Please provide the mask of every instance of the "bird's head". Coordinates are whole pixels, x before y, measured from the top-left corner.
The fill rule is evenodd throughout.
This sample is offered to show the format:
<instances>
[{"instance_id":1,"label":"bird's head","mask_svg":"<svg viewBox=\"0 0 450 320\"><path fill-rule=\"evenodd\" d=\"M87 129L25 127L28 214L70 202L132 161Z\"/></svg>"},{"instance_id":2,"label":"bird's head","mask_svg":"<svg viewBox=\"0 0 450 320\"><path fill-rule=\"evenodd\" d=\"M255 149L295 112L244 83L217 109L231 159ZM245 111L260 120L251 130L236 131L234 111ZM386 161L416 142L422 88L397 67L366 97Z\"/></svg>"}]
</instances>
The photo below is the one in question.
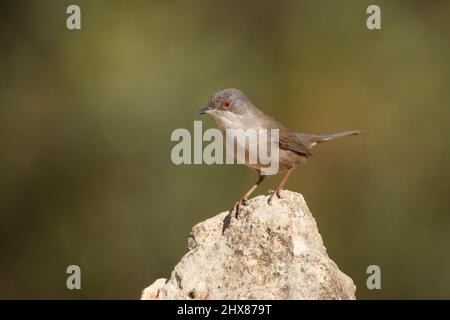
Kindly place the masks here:
<instances>
[{"instance_id":1,"label":"bird's head","mask_svg":"<svg viewBox=\"0 0 450 320\"><path fill-rule=\"evenodd\" d=\"M225 116L230 113L235 114L243 114L253 105L241 90L235 89L225 89L215 93L214 95L209 98L207 106L201 109L197 115L208 114L214 117L218 117Z\"/></svg>"}]
</instances>

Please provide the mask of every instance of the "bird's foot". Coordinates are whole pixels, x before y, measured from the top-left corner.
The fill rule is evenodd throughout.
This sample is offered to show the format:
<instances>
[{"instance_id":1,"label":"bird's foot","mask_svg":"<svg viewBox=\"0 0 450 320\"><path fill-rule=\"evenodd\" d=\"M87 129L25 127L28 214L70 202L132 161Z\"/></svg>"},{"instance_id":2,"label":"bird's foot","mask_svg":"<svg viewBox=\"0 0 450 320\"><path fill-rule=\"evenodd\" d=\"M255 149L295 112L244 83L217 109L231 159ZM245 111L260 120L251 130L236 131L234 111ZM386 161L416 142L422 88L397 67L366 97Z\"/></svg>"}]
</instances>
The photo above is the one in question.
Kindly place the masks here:
<instances>
[{"instance_id":1,"label":"bird's foot","mask_svg":"<svg viewBox=\"0 0 450 320\"><path fill-rule=\"evenodd\" d=\"M272 200L275 194L279 199L281 199L281 195L280 193L282 189L281 188L277 188L273 190L272 189L268 191L269 198L268 196L268 201L267 201L269 205L272 205Z\"/></svg>"},{"instance_id":2,"label":"bird's foot","mask_svg":"<svg viewBox=\"0 0 450 320\"><path fill-rule=\"evenodd\" d=\"M230 213L234 211L236 219L237 218L239 218L240 211L242 206L248 206L248 199L244 198L242 198L237 201L231 210Z\"/></svg>"},{"instance_id":3,"label":"bird's foot","mask_svg":"<svg viewBox=\"0 0 450 320\"><path fill-rule=\"evenodd\" d=\"M242 206L248 206L248 199L244 198L242 198L238 201L236 202L225 218L223 222L223 227L222 234L230 225L231 221L234 211L235 218L237 219L239 218L239 214Z\"/></svg>"}]
</instances>

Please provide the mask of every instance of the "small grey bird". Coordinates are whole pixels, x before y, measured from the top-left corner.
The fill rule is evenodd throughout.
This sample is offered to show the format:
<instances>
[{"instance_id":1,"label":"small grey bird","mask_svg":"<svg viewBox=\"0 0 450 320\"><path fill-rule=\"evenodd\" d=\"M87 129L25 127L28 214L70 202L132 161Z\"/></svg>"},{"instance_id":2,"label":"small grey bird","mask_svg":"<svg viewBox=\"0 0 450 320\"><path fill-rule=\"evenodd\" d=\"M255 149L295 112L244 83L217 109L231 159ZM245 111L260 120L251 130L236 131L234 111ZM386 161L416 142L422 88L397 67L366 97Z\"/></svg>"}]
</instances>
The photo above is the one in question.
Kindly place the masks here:
<instances>
[{"instance_id":1,"label":"small grey bird","mask_svg":"<svg viewBox=\"0 0 450 320\"><path fill-rule=\"evenodd\" d=\"M279 139L275 146L279 148L279 172L286 172L278 186L273 190L269 190L268 204L271 205L274 195L281 199L280 193L293 170L312 156L311 149L319 143L330 140L335 138L359 134L359 130L324 134L308 134L290 131L279 122L268 116L261 111L248 99L244 93L237 89L226 89L219 91L209 98L208 105L198 112L199 115L208 114L214 119L225 138L227 137L225 130L230 129L240 129L244 130L253 129L278 129ZM231 218L233 210L237 218L242 205L247 205L247 200L255 190L262 182L266 176L260 161L253 163L245 161L247 166L258 173L258 179L255 185L246 192L236 203L230 211L228 219L228 225ZM248 144L244 145L246 156L248 152Z\"/></svg>"}]
</instances>

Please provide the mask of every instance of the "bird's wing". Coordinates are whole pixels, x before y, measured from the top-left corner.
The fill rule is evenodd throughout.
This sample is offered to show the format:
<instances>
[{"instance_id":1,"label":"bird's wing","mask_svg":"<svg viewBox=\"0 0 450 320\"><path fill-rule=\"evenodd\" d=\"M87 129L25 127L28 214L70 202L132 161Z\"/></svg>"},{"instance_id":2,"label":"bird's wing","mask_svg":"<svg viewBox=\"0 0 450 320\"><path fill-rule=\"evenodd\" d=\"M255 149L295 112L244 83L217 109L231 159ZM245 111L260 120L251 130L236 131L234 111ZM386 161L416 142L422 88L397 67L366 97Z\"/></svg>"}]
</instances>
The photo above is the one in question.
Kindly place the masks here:
<instances>
[{"instance_id":1,"label":"bird's wing","mask_svg":"<svg viewBox=\"0 0 450 320\"><path fill-rule=\"evenodd\" d=\"M263 127L269 129L279 129L279 148L281 149L290 150L296 153L305 157L313 157L309 150L302 141L301 138L291 131L286 128L279 122L273 118L266 115L258 109L256 109L258 113L258 119L264 119L263 123Z\"/></svg>"},{"instance_id":2,"label":"bird's wing","mask_svg":"<svg viewBox=\"0 0 450 320\"><path fill-rule=\"evenodd\" d=\"M303 156L307 157L311 157L312 155L308 148L305 145L300 138L294 133L283 127L281 127L279 131L279 147L282 149L290 150L295 152Z\"/></svg>"}]
</instances>

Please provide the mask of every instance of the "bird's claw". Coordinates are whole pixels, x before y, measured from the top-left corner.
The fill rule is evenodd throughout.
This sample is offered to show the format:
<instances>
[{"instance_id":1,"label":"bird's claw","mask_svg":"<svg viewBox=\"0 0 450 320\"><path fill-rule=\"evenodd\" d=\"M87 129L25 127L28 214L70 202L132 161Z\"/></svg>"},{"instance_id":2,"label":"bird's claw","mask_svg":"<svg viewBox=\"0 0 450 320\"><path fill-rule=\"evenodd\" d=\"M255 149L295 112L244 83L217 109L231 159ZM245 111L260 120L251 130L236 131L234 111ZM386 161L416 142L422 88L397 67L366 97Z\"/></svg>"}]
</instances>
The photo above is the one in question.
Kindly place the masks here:
<instances>
[{"instance_id":1,"label":"bird's claw","mask_svg":"<svg viewBox=\"0 0 450 320\"><path fill-rule=\"evenodd\" d=\"M248 206L248 199L244 198L242 198L238 201L237 201L231 210L230 214L233 210L235 213L235 217L238 218L239 218L239 214L241 209L241 206Z\"/></svg>"},{"instance_id":2,"label":"bird's claw","mask_svg":"<svg viewBox=\"0 0 450 320\"><path fill-rule=\"evenodd\" d=\"M231 210L230 215L234 210L235 217L238 218L239 218L239 215L241 206L241 202L239 200L233 207Z\"/></svg>"},{"instance_id":3,"label":"bird's claw","mask_svg":"<svg viewBox=\"0 0 450 320\"><path fill-rule=\"evenodd\" d=\"M268 192L269 196L267 201L270 206L272 206L272 200L275 194L279 199L281 199L281 195L280 193L281 189L277 189L273 190L271 188Z\"/></svg>"},{"instance_id":4,"label":"bird's claw","mask_svg":"<svg viewBox=\"0 0 450 320\"><path fill-rule=\"evenodd\" d=\"M225 218L223 224L223 228L222 233L226 232L225 231L230 225L233 213L233 211L236 219L237 219L239 218L239 214L241 210L241 206L249 206L248 199L244 198L242 198L238 201L237 201L229 212L229 213Z\"/></svg>"}]
</instances>

